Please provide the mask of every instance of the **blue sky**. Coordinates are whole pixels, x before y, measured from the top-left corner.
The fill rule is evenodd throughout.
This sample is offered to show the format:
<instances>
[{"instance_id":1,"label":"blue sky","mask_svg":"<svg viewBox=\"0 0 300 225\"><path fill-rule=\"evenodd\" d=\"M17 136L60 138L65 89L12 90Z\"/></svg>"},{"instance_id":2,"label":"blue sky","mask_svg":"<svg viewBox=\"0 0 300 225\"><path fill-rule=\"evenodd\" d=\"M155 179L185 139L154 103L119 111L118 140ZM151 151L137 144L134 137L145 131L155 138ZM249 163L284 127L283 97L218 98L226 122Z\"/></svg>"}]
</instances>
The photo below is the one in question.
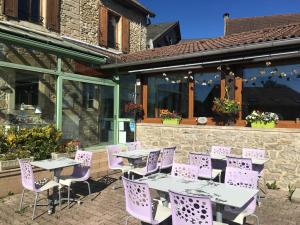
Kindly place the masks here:
<instances>
[{"instance_id":1,"label":"blue sky","mask_svg":"<svg viewBox=\"0 0 300 225\"><path fill-rule=\"evenodd\" d=\"M141 0L139 1L158 15L151 21L154 23L161 22L180 21L182 37L186 39L198 38L215 37L223 35L223 15L225 12L229 12L231 18L249 17L290 13L300 13L300 0Z\"/></svg>"}]
</instances>

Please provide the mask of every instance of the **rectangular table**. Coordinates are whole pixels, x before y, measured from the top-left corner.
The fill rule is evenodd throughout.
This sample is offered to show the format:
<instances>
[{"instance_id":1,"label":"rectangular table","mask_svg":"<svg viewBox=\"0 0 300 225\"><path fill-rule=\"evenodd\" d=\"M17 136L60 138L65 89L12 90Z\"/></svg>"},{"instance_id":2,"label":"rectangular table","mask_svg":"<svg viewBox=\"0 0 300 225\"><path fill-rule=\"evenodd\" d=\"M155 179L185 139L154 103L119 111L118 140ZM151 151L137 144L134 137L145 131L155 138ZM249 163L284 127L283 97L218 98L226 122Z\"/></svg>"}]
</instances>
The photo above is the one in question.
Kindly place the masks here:
<instances>
[{"instance_id":1,"label":"rectangular table","mask_svg":"<svg viewBox=\"0 0 300 225\"><path fill-rule=\"evenodd\" d=\"M156 151L160 149L140 149L142 150L126 151L120 152L113 154L115 156L125 158L127 159L129 163L134 165L135 161L140 159L143 158L147 157L151 151Z\"/></svg>"},{"instance_id":2,"label":"rectangular table","mask_svg":"<svg viewBox=\"0 0 300 225\"><path fill-rule=\"evenodd\" d=\"M169 190L191 194L209 196L212 202L215 202L217 205L217 221L222 223L223 211L225 205L235 207L241 208L252 198L258 193L258 189L250 189L241 187L237 187L226 184L213 182L214 181L200 180L192 180L185 178L179 177L175 177L170 175L158 173L139 179L139 181L149 184L149 188L159 191L167 194Z\"/></svg>"},{"instance_id":3,"label":"rectangular table","mask_svg":"<svg viewBox=\"0 0 300 225\"><path fill-rule=\"evenodd\" d=\"M31 165L37 167L47 170L53 171L53 177L54 181L59 182L60 172L61 174L62 169L68 167L73 166L81 164L75 160L67 158L60 158L58 159L49 159L37 161L30 162ZM51 214L53 209L48 209L48 214ZM56 201L54 201L52 205L56 205ZM54 193L55 194L57 190L55 188L54 191L53 189Z\"/></svg>"},{"instance_id":4,"label":"rectangular table","mask_svg":"<svg viewBox=\"0 0 300 225\"><path fill-rule=\"evenodd\" d=\"M262 166L268 161L270 160L266 158L264 159L258 159L252 158L252 164ZM217 160L221 160L226 161L226 156L215 154L210 154L211 158ZM231 155L229 156L236 157L242 157L239 155Z\"/></svg>"}]
</instances>

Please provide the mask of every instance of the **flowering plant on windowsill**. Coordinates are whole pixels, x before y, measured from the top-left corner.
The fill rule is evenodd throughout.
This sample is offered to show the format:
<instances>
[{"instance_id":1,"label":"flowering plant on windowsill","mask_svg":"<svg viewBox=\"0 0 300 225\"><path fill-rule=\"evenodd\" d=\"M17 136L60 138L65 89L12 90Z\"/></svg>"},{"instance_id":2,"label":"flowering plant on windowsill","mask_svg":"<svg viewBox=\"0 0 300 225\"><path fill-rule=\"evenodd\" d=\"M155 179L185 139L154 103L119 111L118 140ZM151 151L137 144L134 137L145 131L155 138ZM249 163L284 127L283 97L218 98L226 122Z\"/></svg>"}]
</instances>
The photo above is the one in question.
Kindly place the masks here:
<instances>
[{"instance_id":1,"label":"flowering plant on windowsill","mask_svg":"<svg viewBox=\"0 0 300 225\"><path fill-rule=\"evenodd\" d=\"M138 120L142 120L144 116L144 112L143 107L142 105L134 103L128 103L125 107L125 112L128 112L130 117L135 119L136 121Z\"/></svg>"},{"instance_id":2,"label":"flowering plant on windowsill","mask_svg":"<svg viewBox=\"0 0 300 225\"><path fill-rule=\"evenodd\" d=\"M276 113L270 112L265 112L255 111L255 109L252 113L245 118L248 123L259 122L267 123L272 122L278 123L277 122L279 121L279 117Z\"/></svg>"},{"instance_id":3,"label":"flowering plant on windowsill","mask_svg":"<svg viewBox=\"0 0 300 225\"><path fill-rule=\"evenodd\" d=\"M165 119L177 119L181 120L181 116L178 114L174 112L173 113L166 109L162 109L161 111L160 109L160 117L162 120Z\"/></svg>"}]
</instances>

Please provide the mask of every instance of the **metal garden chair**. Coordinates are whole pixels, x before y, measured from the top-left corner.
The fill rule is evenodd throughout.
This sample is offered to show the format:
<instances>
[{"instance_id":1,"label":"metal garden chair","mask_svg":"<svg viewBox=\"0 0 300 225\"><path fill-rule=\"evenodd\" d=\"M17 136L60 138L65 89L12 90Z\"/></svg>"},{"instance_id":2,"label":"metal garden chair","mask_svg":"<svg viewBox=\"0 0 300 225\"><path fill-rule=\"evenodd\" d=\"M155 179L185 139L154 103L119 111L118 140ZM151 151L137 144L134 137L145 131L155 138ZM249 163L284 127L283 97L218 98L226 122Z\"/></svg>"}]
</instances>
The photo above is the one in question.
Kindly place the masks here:
<instances>
[{"instance_id":1,"label":"metal garden chair","mask_svg":"<svg viewBox=\"0 0 300 225\"><path fill-rule=\"evenodd\" d=\"M147 184L136 181L130 180L124 177L122 178L124 187L126 204L126 211L131 215L126 218L126 225L127 225L130 217L133 217L145 223L152 224L154 225L159 224L167 219L171 216L171 212L169 208L159 204L155 204L151 197L149 188Z\"/></svg>"},{"instance_id":2,"label":"metal garden chair","mask_svg":"<svg viewBox=\"0 0 300 225\"><path fill-rule=\"evenodd\" d=\"M127 146L127 150L130 151L138 150L142 149L142 145L140 141L135 141L137 142L132 142L126 143Z\"/></svg>"},{"instance_id":3,"label":"metal garden chair","mask_svg":"<svg viewBox=\"0 0 300 225\"><path fill-rule=\"evenodd\" d=\"M68 176L61 176L59 180L60 184L68 187L68 208L70 205L70 191L72 183L81 182L87 183L89 195L91 194L90 184L89 184L88 180L90 176L90 172L92 161L92 152L78 150L76 151L75 160L79 162L80 162L80 164L75 166L74 167L72 174Z\"/></svg>"},{"instance_id":4,"label":"metal garden chair","mask_svg":"<svg viewBox=\"0 0 300 225\"><path fill-rule=\"evenodd\" d=\"M248 170L252 170L253 166L252 165L252 160L250 158L246 158L234 157L227 156L226 159L227 168L228 167L232 167Z\"/></svg>"},{"instance_id":5,"label":"metal garden chair","mask_svg":"<svg viewBox=\"0 0 300 225\"><path fill-rule=\"evenodd\" d=\"M173 163L175 154L176 147L171 147L167 148L163 148L162 152L161 153L161 160L159 164L159 169L160 171L163 170L167 169L172 168Z\"/></svg>"},{"instance_id":6,"label":"metal garden chair","mask_svg":"<svg viewBox=\"0 0 300 225\"><path fill-rule=\"evenodd\" d=\"M229 185L237 186L246 188L257 189L258 176L258 172L256 171L241 169L232 167L228 167L226 168L225 179L225 183ZM236 223L243 224L244 224L244 221L247 216L252 216L256 218L257 225L259 225L259 220L258 216L255 215L256 203L256 195L253 199L248 202L245 206L241 208L236 208L227 206L226 205L224 211L225 209L224 217Z\"/></svg>"},{"instance_id":7,"label":"metal garden chair","mask_svg":"<svg viewBox=\"0 0 300 225\"><path fill-rule=\"evenodd\" d=\"M18 159L21 171L21 176L23 189L20 202L19 210L21 210L23 205L24 194L25 190L28 190L34 192L35 194L34 206L32 216L32 221L33 219L34 221L36 208L40 192L47 191L47 199L49 199L49 190L53 188L57 187L59 191L59 206L61 203L61 198L60 191L61 185L53 180L49 181L41 182L35 182L34 174L32 168L31 164L29 162L22 160ZM48 200L48 204L42 205L38 205L41 206L48 206L49 208L49 202Z\"/></svg>"},{"instance_id":8,"label":"metal garden chair","mask_svg":"<svg viewBox=\"0 0 300 225\"><path fill-rule=\"evenodd\" d=\"M172 225L193 225L197 224L214 225L226 225L223 223L213 221L212 203L209 197L203 196L199 196L169 191L172 213Z\"/></svg>"},{"instance_id":9,"label":"metal garden chair","mask_svg":"<svg viewBox=\"0 0 300 225\"><path fill-rule=\"evenodd\" d=\"M198 178L198 174L199 174L198 170L199 170L198 166L186 164L173 163L171 174L173 176L175 176L187 178L195 180L199 179Z\"/></svg>"},{"instance_id":10,"label":"metal garden chair","mask_svg":"<svg viewBox=\"0 0 300 225\"><path fill-rule=\"evenodd\" d=\"M198 175L201 178L210 179L214 179L217 177L219 177L219 182L221 182L221 176L222 170L220 169L212 169L212 167L211 156L208 154L191 152L189 154L189 164L192 165L199 166Z\"/></svg>"}]
</instances>

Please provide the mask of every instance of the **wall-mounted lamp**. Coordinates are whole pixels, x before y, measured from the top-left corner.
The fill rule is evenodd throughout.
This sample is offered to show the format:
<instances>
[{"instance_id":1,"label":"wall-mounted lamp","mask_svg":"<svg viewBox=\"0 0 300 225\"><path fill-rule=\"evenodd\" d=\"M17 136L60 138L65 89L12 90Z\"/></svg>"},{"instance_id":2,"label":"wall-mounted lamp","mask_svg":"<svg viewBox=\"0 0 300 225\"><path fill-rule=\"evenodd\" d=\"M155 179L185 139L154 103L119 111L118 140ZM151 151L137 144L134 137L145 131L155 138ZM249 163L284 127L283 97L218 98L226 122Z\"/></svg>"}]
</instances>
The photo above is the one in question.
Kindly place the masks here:
<instances>
[{"instance_id":1,"label":"wall-mounted lamp","mask_svg":"<svg viewBox=\"0 0 300 225\"><path fill-rule=\"evenodd\" d=\"M136 86L141 86L141 80L142 79L138 78L136 80Z\"/></svg>"}]
</instances>

